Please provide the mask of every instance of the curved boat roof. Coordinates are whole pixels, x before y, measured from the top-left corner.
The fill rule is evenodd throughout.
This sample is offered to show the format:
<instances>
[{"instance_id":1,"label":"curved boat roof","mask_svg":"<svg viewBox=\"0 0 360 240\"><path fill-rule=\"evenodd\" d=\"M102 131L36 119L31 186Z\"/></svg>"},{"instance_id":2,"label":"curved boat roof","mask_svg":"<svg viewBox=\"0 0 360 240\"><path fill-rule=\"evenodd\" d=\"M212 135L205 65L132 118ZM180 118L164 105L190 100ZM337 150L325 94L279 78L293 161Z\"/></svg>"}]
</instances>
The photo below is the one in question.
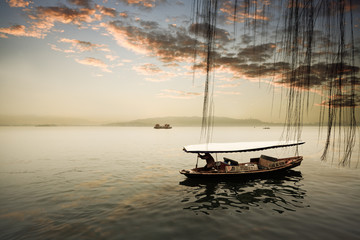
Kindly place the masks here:
<instances>
[{"instance_id":1,"label":"curved boat roof","mask_svg":"<svg viewBox=\"0 0 360 240\"><path fill-rule=\"evenodd\" d=\"M257 151L275 148L287 147L300 145L306 143L303 141L265 141L263 142L244 142L222 143L212 143L192 145L185 146L183 149L185 152L192 153L221 153L240 152Z\"/></svg>"}]
</instances>

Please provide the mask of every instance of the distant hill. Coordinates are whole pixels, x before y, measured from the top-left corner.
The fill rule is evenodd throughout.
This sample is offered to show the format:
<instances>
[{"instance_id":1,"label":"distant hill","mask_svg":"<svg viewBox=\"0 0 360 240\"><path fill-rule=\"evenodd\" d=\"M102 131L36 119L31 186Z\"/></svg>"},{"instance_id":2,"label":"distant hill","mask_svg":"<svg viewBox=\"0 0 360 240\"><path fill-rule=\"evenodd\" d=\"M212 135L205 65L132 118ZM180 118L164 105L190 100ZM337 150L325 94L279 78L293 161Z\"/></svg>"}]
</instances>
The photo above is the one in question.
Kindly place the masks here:
<instances>
[{"instance_id":1,"label":"distant hill","mask_svg":"<svg viewBox=\"0 0 360 240\"><path fill-rule=\"evenodd\" d=\"M172 126L201 126L202 118L200 117L164 117L160 118L153 118L141 119L125 122L118 122L106 124L106 126L153 126L156 124L164 125L165 124L169 124ZM223 117L215 117L214 122L215 126L257 126L274 125L274 124L263 122L259 120L255 119L238 119Z\"/></svg>"},{"instance_id":2,"label":"distant hill","mask_svg":"<svg viewBox=\"0 0 360 240\"><path fill-rule=\"evenodd\" d=\"M170 117L148 118L122 122L116 122L104 124L104 122L94 121L84 119L67 117L36 116L32 115L15 115L17 116L0 115L0 126L38 126L42 127L63 126L115 126L148 127L152 127L156 124L164 125L165 124L169 124L174 127L179 126L201 126L202 118L197 116L189 117ZM214 126L262 126L260 127L269 126L283 126L283 123L274 123L264 122L257 119L239 119L224 117L214 117ZM306 125L311 125L318 126L317 122L309 124L303 124Z\"/></svg>"},{"instance_id":3,"label":"distant hill","mask_svg":"<svg viewBox=\"0 0 360 240\"><path fill-rule=\"evenodd\" d=\"M0 115L0 126L83 126L98 125L98 123L82 119L74 118L58 117L54 117L36 116L30 115L14 116Z\"/></svg>"}]
</instances>

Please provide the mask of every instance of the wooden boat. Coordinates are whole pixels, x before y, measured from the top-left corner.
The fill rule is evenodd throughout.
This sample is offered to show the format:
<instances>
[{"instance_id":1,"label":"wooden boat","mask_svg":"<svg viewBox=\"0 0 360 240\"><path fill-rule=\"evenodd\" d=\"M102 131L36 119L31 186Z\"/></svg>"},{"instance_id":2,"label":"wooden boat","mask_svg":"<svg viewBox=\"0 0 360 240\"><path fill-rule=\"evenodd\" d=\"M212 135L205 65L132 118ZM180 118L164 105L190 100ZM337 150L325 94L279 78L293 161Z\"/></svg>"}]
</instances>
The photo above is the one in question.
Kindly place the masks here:
<instances>
[{"instance_id":1,"label":"wooden boat","mask_svg":"<svg viewBox=\"0 0 360 240\"><path fill-rule=\"evenodd\" d=\"M214 143L204 144L185 146L183 150L189 153L197 153L199 157L206 160L207 164L203 167L197 167L198 161L195 168L188 170L181 170L180 173L190 178L219 178L223 179L230 178L237 178L248 179L266 177L272 176L284 173L287 170L291 169L300 165L303 159L303 156L298 156L283 158L280 159L263 155L257 158L251 158L249 163L238 163L237 161L224 157L224 161L216 161L212 158L211 153L227 153L242 152L257 151L275 148L297 146L305 143L306 142L290 141L284 142L283 140L278 142L248 142L226 143Z\"/></svg>"},{"instance_id":2,"label":"wooden boat","mask_svg":"<svg viewBox=\"0 0 360 240\"><path fill-rule=\"evenodd\" d=\"M173 128L169 125L171 124L166 124L162 126L163 125L157 124L153 127L156 129L171 129Z\"/></svg>"}]
</instances>

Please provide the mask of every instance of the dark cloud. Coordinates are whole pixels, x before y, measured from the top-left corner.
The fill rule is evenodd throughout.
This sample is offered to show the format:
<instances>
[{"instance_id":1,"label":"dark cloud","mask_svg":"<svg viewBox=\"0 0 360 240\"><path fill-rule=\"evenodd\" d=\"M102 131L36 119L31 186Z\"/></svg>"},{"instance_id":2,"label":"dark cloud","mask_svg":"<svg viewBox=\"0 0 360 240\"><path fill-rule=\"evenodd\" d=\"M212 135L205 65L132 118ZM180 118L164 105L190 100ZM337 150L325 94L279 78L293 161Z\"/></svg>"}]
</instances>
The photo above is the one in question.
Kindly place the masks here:
<instances>
[{"instance_id":1,"label":"dark cloud","mask_svg":"<svg viewBox=\"0 0 360 240\"><path fill-rule=\"evenodd\" d=\"M158 57L161 61L165 63L186 61L194 56L194 51L193 47L196 40L190 37L186 32L179 28L174 34L174 26L171 30L160 29L162 30L150 28L148 23L146 28L128 25L120 21L112 21L107 26L108 31L113 35L120 45L133 50L133 51L145 53L149 55ZM149 25L154 27L154 23Z\"/></svg>"},{"instance_id":2,"label":"dark cloud","mask_svg":"<svg viewBox=\"0 0 360 240\"><path fill-rule=\"evenodd\" d=\"M254 38L255 37L245 34L244 34L240 37L242 42L242 43L246 45L250 44L251 42Z\"/></svg>"},{"instance_id":3,"label":"dark cloud","mask_svg":"<svg viewBox=\"0 0 360 240\"><path fill-rule=\"evenodd\" d=\"M108 8L103 6L97 5L96 4L96 9L99 10L102 15L104 15L109 16L114 18L119 15L117 11L113 8Z\"/></svg>"},{"instance_id":4,"label":"dark cloud","mask_svg":"<svg viewBox=\"0 0 360 240\"><path fill-rule=\"evenodd\" d=\"M321 103L322 106L329 106L334 108L339 107L360 107L360 95L350 94L345 94L341 95L335 95L330 97L330 99Z\"/></svg>"},{"instance_id":5,"label":"dark cloud","mask_svg":"<svg viewBox=\"0 0 360 240\"><path fill-rule=\"evenodd\" d=\"M81 7L90 8L92 3L92 0L66 0L70 3L74 5L81 6Z\"/></svg>"},{"instance_id":6,"label":"dark cloud","mask_svg":"<svg viewBox=\"0 0 360 240\"><path fill-rule=\"evenodd\" d=\"M289 64L284 62L279 62L275 63L260 63L242 64L230 66L230 69L235 73L243 75L250 78L268 77L272 77L276 75L283 74L287 72L289 68Z\"/></svg>"},{"instance_id":7,"label":"dark cloud","mask_svg":"<svg viewBox=\"0 0 360 240\"><path fill-rule=\"evenodd\" d=\"M147 30L158 29L159 25L157 22L153 21L143 21L141 20L139 21L141 26L142 27Z\"/></svg>"},{"instance_id":8,"label":"dark cloud","mask_svg":"<svg viewBox=\"0 0 360 240\"><path fill-rule=\"evenodd\" d=\"M272 43L268 43L264 44L252 46L249 46L240 50L238 54L240 56L238 57L243 57L252 62L263 62L273 57L274 52L276 48L276 45Z\"/></svg>"},{"instance_id":9,"label":"dark cloud","mask_svg":"<svg viewBox=\"0 0 360 240\"><path fill-rule=\"evenodd\" d=\"M335 86L340 86L346 87L352 85L359 85L360 83L359 78L354 75L359 73L359 67L347 65L343 64L343 65L332 63L319 63L311 66L311 67L304 65L300 66L294 70L286 73L281 80L280 80L275 83L283 84L288 86L301 88L304 89L309 89L318 87L323 86L327 86L331 83ZM340 76L341 78L341 83L340 80Z\"/></svg>"},{"instance_id":10,"label":"dark cloud","mask_svg":"<svg viewBox=\"0 0 360 240\"><path fill-rule=\"evenodd\" d=\"M118 1L126 4L129 5L135 6L141 8L139 9L147 10L151 9L159 5L167 3L167 0L141 0L143 1L135 0L118 0Z\"/></svg>"},{"instance_id":11,"label":"dark cloud","mask_svg":"<svg viewBox=\"0 0 360 240\"><path fill-rule=\"evenodd\" d=\"M190 33L206 38L206 35L208 30L211 26L207 23L203 23L199 24L194 24L190 25L189 30ZM230 40L230 35L227 31L220 28L215 27L215 39L221 43L221 44L225 44L229 42Z\"/></svg>"}]
</instances>

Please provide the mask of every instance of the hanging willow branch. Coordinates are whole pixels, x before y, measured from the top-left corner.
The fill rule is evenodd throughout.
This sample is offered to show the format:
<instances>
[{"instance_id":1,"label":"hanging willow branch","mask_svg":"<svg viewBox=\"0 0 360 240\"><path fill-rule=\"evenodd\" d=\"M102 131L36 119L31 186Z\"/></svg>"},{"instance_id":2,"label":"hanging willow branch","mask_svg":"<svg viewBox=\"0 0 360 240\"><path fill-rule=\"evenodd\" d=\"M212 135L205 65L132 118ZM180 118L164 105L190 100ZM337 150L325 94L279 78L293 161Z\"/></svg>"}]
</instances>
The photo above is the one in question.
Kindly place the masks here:
<instances>
[{"instance_id":1,"label":"hanging willow branch","mask_svg":"<svg viewBox=\"0 0 360 240\"><path fill-rule=\"evenodd\" d=\"M195 35L200 36L205 40L204 49L205 66L206 78L204 89L203 115L202 122L202 137L206 138L206 141L209 142L211 135L211 131L213 124L213 84L214 78L213 74L215 54L216 25L218 6L218 1L216 0L201 1L195 0L193 5L196 10L194 20L195 18L195 23L193 23L195 30ZM195 50L196 54L198 52Z\"/></svg>"},{"instance_id":2,"label":"hanging willow branch","mask_svg":"<svg viewBox=\"0 0 360 240\"><path fill-rule=\"evenodd\" d=\"M322 98L320 114L320 126L327 126L327 134L322 159L325 160L330 147L341 149L342 155L339 163L345 165L350 164L353 149L355 145L358 119L356 107L360 106L360 94L358 90L360 86L359 69L356 65L355 50L353 9L360 8L360 4L354 4L353 0L282 0L274 1L258 0L254 1L246 0L221 1L215 0L194 0L194 18L195 34L204 40L201 51L196 50L196 55L202 54L204 61L203 69L206 73L203 109L203 118L202 125L203 133L209 135L212 126L214 73L217 63L221 64L223 58L216 48L216 37L218 18L226 19L234 23L234 35L236 35L235 23L241 23L245 31L252 29L254 49L259 49L256 44L258 36L266 35L267 27L271 21L277 22L276 27L275 45L277 50L273 57L274 61L272 66L268 61L259 65L259 78L261 73L272 70L282 78L277 77L273 84L284 85L287 92L286 125L288 137L301 138L304 115L308 113L309 109L315 103L310 102L310 92L316 89L320 94ZM258 34L259 25L263 26ZM239 66L241 64L231 63Z\"/></svg>"}]
</instances>

